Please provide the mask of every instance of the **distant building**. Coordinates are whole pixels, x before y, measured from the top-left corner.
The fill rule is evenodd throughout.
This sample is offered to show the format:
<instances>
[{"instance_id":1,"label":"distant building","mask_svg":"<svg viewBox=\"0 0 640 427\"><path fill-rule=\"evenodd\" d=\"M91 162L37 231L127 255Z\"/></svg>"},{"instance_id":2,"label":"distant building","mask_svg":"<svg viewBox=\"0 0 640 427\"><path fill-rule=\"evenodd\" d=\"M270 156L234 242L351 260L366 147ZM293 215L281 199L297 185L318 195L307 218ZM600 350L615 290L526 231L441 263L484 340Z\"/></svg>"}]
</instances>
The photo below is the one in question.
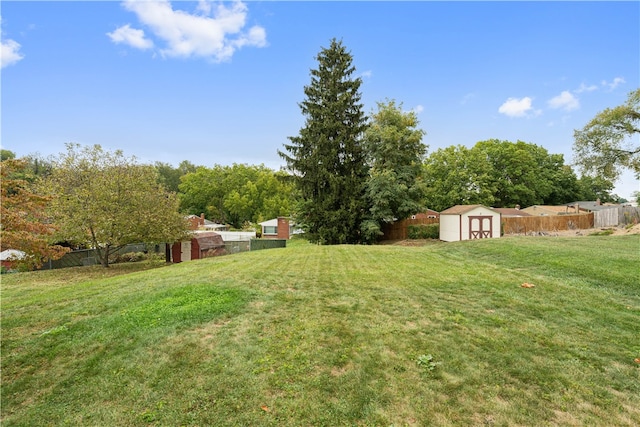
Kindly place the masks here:
<instances>
[{"instance_id":1,"label":"distant building","mask_svg":"<svg viewBox=\"0 0 640 427\"><path fill-rule=\"evenodd\" d=\"M261 227L262 234L262 238L271 239L290 239L291 235L295 234L294 226L295 224L287 217L280 217L259 223Z\"/></svg>"}]
</instances>

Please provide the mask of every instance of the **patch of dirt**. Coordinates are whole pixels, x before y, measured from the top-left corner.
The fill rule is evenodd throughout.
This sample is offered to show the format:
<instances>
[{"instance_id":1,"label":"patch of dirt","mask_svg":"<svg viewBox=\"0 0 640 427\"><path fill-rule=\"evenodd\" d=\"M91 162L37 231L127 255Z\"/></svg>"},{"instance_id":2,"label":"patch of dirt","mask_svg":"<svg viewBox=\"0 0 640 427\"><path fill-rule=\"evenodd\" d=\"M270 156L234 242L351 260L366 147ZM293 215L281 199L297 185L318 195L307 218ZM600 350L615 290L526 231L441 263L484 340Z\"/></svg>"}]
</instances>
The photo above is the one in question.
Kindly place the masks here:
<instances>
[{"instance_id":1,"label":"patch of dirt","mask_svg":"<svg viewBox=\"0 0 640 427\"><path fill-rule=\"evenodd\" d=\"M597 233L602 233L611 230L610 235L640 235L640 223L634 225L631 227L611 227L584 229L572 230L546 231L527 234L530 236L553 237L560 237L558 236L569 237L588 236ZM412 247L416 247L439 243L439 240L419 239L408 239L406 240L400 240L384 241L380 244L389 245L394 245ZM503 237L520 236L523 234L508 234Z\"/></svg>"},{"instance_id":2,"label":"patch of dirt","mask_svg":"<svg viewBox=\"0 0 640 427\"><path fill-rule=\"evenodd\" d=\"M597 233L602 233L611 231L610 235L635 235L640 234L640 224L636 224L630 228L624 227L607 227L586 229L570 230L563 230L548 232L536 233L535 236L563 236L567 237L574 236L588 236Z\"/></svg>"}]
</instances>

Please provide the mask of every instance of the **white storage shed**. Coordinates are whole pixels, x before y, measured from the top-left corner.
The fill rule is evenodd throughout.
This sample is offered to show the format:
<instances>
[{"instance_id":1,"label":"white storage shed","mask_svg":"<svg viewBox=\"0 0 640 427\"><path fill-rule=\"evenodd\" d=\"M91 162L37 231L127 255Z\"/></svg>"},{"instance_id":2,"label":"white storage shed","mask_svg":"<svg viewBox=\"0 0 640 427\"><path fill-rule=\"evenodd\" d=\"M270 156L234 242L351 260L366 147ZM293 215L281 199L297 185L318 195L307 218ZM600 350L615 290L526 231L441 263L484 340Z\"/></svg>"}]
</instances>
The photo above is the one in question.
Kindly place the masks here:
<instances>
[{"instance_id":1,"label":"white storage shed","mask_svg":"<svg viewBox=\"0 0 640 427\"><path fill-rule=\"evenodd\" d=\"M488 238L499 238L501 233L501 214L495 210L481 205L456 205L444 211L440 212L440 240L447 241L455 241Z\"/></svg>"}]
</instances>

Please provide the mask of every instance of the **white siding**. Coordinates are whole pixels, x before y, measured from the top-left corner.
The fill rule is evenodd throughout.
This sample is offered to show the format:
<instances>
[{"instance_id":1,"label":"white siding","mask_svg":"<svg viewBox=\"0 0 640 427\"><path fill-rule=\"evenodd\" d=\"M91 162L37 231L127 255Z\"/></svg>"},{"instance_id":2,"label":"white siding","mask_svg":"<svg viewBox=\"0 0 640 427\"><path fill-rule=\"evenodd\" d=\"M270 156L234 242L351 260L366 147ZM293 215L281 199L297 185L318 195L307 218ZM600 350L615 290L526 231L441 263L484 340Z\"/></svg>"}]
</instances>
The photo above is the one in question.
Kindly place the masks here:
<instances>
[{"instance_id":1,"label":"white siding","mask_svg":"<svg viewBox=\"0 0 640 427\"><path fill-rule=\"evenodd\" d=\"M460 215L440 215L440 240L447 241L456 241L460 240Z\"/></svg>"},{"instance_id":2,"label":"white siding","mask_svg":"<svg viewBox=\"0 0 640 427\"><path fill-rule=\"evenodd\" d=\"M483 231L489 231L489 226L487 221L491 221L491 238L499 238L501 227L501 215L497 212L485 207L481 206L473 209L462 214L441 214L440 219L440 240L449 241L470 240L470 217L475 216L487 217L489 219L483 219ZM479 221L474 221L474 230L479 230Z\"/></svg>"}]
</instances>

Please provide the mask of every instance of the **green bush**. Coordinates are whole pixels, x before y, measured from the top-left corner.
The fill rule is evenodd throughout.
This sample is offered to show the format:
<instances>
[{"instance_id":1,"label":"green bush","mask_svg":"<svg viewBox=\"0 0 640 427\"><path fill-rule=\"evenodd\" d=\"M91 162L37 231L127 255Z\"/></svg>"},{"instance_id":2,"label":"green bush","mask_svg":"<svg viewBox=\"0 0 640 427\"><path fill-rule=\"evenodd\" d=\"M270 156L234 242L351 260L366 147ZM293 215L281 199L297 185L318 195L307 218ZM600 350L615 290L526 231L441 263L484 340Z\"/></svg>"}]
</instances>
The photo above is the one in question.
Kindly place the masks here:
<instances>
[{"instance_id":1,"label":"green bush","mask_svg":"<svg viewBox=\"0 0 640 427\"><path fill-rule=\"evenodd\" d=\"M408 225L408 235L409 239L439 239L439 224L438 223L434 224L430 224Z\"/></svg>"}]
</instances>

